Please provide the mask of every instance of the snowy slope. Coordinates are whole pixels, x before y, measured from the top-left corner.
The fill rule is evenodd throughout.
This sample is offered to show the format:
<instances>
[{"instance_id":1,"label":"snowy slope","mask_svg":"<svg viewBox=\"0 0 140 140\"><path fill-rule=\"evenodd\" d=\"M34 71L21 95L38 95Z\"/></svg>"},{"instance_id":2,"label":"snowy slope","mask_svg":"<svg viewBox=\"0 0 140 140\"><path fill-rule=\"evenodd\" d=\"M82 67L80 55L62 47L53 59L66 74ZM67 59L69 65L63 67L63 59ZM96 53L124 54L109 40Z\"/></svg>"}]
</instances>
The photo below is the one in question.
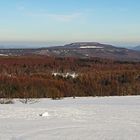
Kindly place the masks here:
<instances>
[{"instance_id":1,"label":"snowy slope","mask_svg":"<svg viewBox=\"0 0 140 140\"><path fill-rule=\"evenodd\" d=\"M80 46L80 48L87 49L102 49L104 47L96 46Z\"/></svg>"},{"instance_id":2,"label":"snowy slope","mask_svg":"<svg viewBox=\"0 0 140 140\"><path fill-rule=\"evenodd\" d=\"M93 98L92 97L86 98L75 98L77 99L68 98L61 100L56 100L56 101L48 99L42 99L38 101L38 102L34 104L30 104L26 105L16 101L16 103L12 105L0 105L0 140L139 140L140 138L140 96L135 96L131 97L107 97L97 98L99 97Z\"/></svg>"}]
</instances>

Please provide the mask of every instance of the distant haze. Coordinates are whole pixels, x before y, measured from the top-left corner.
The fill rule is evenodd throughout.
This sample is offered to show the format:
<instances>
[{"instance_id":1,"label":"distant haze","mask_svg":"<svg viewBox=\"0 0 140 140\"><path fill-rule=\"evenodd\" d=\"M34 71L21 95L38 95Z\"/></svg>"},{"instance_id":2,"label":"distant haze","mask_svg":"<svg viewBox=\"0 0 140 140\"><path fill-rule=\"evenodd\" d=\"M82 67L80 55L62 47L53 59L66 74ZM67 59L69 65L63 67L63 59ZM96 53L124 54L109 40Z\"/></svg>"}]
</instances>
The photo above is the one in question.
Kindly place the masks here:
<instances>
[{"instance_id":1,"label":"distant haze","mask_svg":"<svg viewBox=\"0 0 140 140\"><path fill-rule=\"evenodd\" d=\"M62 42L58 41L48 42L37 42L33 41L35 42L0 42L0 48L36 48L47 47L56 46L60 46L71 43L73 43L76 41L70 42ZM103 43L113 45L117 47L132 48L138 46L140 43L128 43L120 42L122 43L114 42L100 42L98 43ZM95 40L94 40L91 42L99 42ZM85 41L80 41L83 42ZM78 42L77 40L76 42ZM88 42L87 40L86 42Z\"/></svg>"},{"instance_id":2,"label":"distant haze","mask_svg":"<svg viewBox=\"0 0 140 140\"><path fill-rule=\"evenodd\" d=\"M19 43L14 43L24 47L29 46L40 46L66 44L64 43L87 41L94 41L103 43L107 43L119 46L136 46L140 44L140 32L139 28L140 24L140 20L139 16L140 10L140 0L92 0L0 0L0 42L21 42ZM12 46L13 43L6 43L8 44ZM46 42L48 43L41 43Z\"/></svg>"},{"instance_id":3,"label":"distant haze","mask_svg":"<svg viewBox=\"0 0 140 140\"><path fill-rule=\"evenodd\" d=\"M0 48L35 48L46 47L57 46L66 44L63 42L57 42L53 41L55 42L0 42Z\"/></svg>"}]
</instances>

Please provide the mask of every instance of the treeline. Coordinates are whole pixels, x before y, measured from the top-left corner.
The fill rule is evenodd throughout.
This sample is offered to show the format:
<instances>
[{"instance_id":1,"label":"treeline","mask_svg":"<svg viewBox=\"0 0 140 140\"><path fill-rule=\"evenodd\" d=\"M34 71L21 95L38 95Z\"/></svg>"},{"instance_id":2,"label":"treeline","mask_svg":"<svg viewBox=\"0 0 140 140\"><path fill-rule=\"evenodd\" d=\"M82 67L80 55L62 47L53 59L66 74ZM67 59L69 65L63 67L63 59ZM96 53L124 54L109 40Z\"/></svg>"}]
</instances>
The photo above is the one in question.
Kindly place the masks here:
<instances>
[{"instance_id":1,"label":"treeline","mask_svg":"<svg viewBox=\"0 0 140 140\"><path fill-rule=\"evenodd\" d=\"M0 98L52 98L54 99L66 97L87 96L113 96L136 95L140 95L140 62L123 62L105 59L95 58L86 59L70 58L40 57L42 56L30 56L26 57L0 57ZM64 78L66 77L56 76L52 75L53 72L59 72L63 73L70 72L74 72L78 74L78 77L73 78L71 77Z\"/></svg>"}]
</instances>

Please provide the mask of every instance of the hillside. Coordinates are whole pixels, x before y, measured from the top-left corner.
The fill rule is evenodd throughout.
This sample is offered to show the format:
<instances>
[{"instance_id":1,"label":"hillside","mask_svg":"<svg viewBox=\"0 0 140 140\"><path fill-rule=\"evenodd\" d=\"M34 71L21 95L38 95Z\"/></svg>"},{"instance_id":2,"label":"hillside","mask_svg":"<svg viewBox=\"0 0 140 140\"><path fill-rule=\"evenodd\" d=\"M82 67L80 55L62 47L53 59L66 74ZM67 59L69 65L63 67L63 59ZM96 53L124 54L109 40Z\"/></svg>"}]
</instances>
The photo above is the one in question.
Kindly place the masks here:
<instances>
[{"instance_id":1,"label":"hillside","mask_svg":"<svg viewBox=\"0 0 140 140\"><path fill-rule=\"evenodd\" d=\"M45 55L45 54L51 56L68 57L73 57L88 58L92 57L107 58L111 59L126 60L140 60L140 52L139 52L132 50L124 48L121 48L114 46L106 44L103 44L95 42L80 42L76 43L73 43L62 46L54 47L52 47L39 51L38 54Z\"/></svg>"},{"instance_id":2,"label":"hillside","mask_svg":"<svg viewBox=\"0 0 140 140\"><path fill-rule=\"evenodd\" d=\"M138 46L133 49L139 51L140 51L140 46Z\"/></svg>"},{"instance_id":3,"label":"hillside","mask_svg":"<svg viewBox=\"0 0 140 140\"><path fill-rule=\"evenodd\" d=\"M5 56L9 55L11 56L32 55L43 55L47 56L64 57L73 57L84 58L88 58L95 57L112 59L128 61L140 61L140 52L137 51L124 48L121 48L107 44L103 44L95 42L79 42L75 43L67 44L63 46L57 46L45 48L31 49L0 49L0 55L4 55Z\"/></svg>"},{"instance_id":4,"label":"hillside","mask_svg":"<svg viewBox=\"0 0 140 140\"><path fill-rule=\"evenodd\" d=\"M21 56L19 57L0 57L0 92L0 97L3 98L3 97L14 98L14 97L19 98L53 98L53 99L66 97L85 96L114 96L119 95L117 96L132 95L140 95L140 62L129 62L115 61L107 59L95 58L86 59L76 58L62 58L64 57L59 58L42 56Z\"/></svg>"}]
</instances>

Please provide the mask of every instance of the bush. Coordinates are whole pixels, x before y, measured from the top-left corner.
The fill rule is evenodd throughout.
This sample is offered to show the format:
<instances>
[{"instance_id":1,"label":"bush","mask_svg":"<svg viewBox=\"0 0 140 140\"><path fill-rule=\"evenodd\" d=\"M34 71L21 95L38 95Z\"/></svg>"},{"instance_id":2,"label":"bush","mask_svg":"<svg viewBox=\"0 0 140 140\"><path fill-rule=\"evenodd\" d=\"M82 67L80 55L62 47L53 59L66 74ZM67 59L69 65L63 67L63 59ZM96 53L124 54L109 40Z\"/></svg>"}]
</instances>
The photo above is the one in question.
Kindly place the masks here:
<instances>
[{"instance_id":1,"label":"bush","mask_svg":"<svg viewBox=\"0 0 140 140\"><path fill-rule=\"evenodd\" d=\"M4 99L0 99L0 104L14 104L14 103L13 99L8 99L2 98Z\"/></svg>"},{"instance_id":2,"label":"bush","mask_svg":"<svg viewBox=\"0 0 140 140\"><path fill-rule=\"evenodd\" d=\"M22 98L24 99L20 99L19 101L24 104L33 104L37 102L39 101L36 99L31 98L33 99L30 98Z\"/></svg>"}]
</instances>

